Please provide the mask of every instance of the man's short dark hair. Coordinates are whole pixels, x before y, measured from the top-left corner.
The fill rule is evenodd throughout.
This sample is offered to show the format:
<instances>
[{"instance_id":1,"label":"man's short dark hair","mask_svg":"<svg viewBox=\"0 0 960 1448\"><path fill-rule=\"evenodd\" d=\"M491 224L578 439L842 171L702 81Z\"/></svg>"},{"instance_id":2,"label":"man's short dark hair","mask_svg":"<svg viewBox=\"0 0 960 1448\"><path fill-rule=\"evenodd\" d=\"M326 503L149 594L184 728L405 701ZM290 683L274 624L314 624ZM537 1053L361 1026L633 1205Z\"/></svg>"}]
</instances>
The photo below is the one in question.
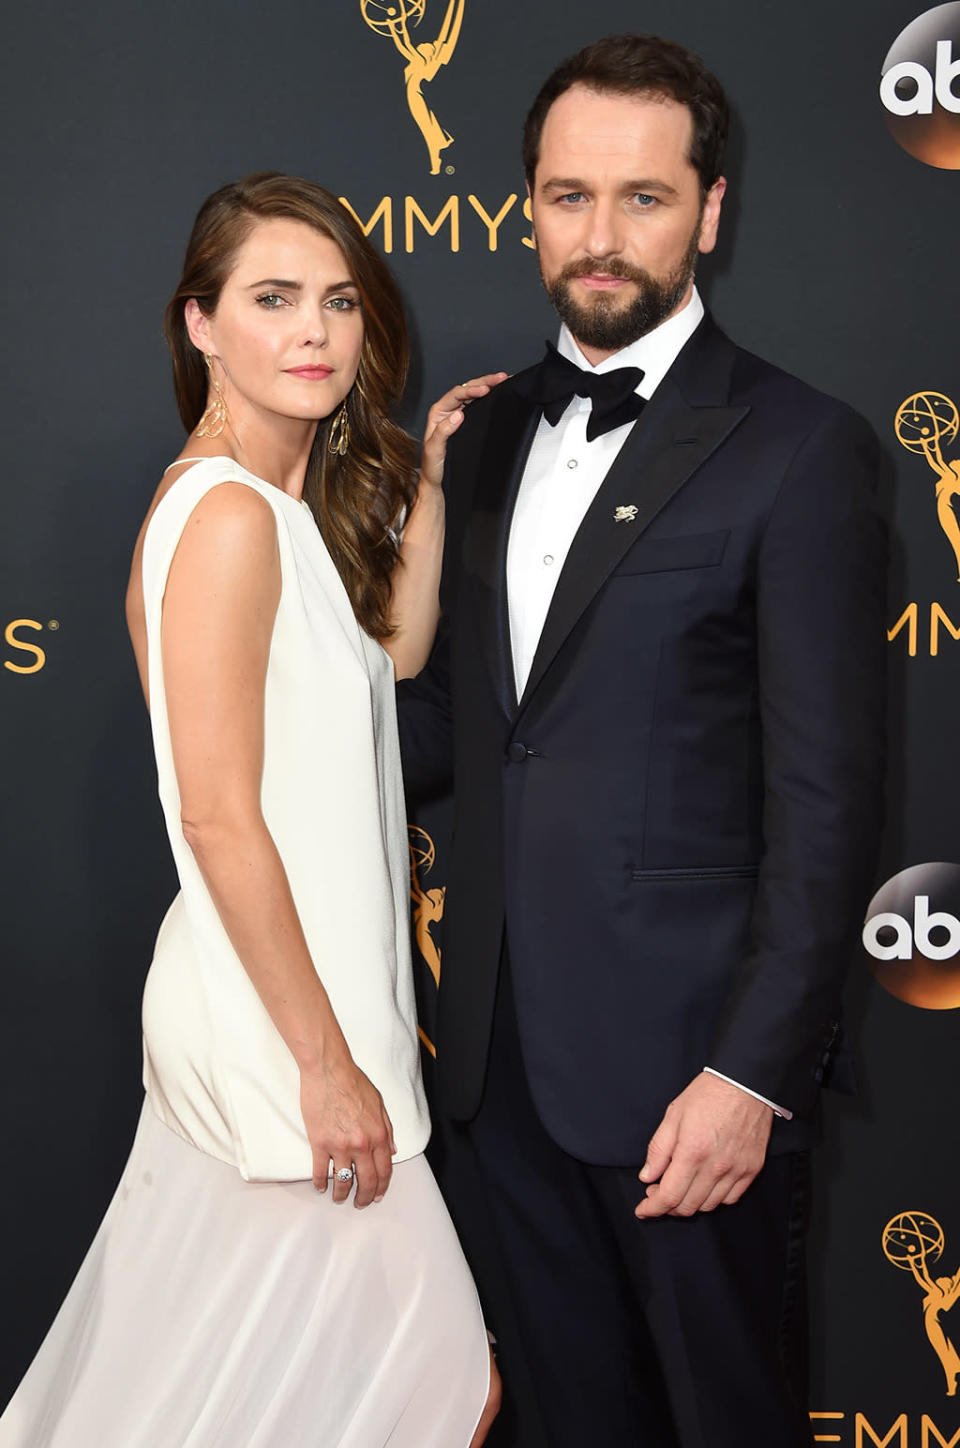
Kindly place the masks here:
<instances>
[{"instance_id":1,"label":"man's short dark hair","mask_svg":"<svg viewBox=\"0 0 960 1448\"><path fill-rule=\"evenodd\" d=\"M719 81L707 70L699 56L677 44L655 36L626 34L601 39L562 62L546 80L528 113L524 127L522 155L527 182L532 187L539 154L541 134L546 115L553 103L568 90L578 84L600 93L671 99L687 107L692 114L693 132L689 160L698 173L702 195L706 193L721 174L729 126L729 106Z\"/></svg>"}]
</instances>

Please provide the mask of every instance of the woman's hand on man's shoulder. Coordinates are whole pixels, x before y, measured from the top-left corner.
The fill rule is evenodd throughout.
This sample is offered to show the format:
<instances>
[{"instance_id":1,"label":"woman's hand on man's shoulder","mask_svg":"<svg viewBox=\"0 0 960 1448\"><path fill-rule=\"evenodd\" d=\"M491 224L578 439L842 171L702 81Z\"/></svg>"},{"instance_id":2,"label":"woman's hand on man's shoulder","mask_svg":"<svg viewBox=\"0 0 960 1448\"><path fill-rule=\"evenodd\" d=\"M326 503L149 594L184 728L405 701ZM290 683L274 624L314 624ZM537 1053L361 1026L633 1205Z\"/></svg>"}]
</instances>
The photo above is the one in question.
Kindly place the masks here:
<instances>
[{"instance_id":1,"label":"woman's hand on man's shoulder","mask_svg":"<svg viewBox=\"0 0 960 1448\"><path fill-rule=\"evenodd\" d=\"M476 378L456 386L443 395L429 410L421 460L421 480L438 488L442 483L446 449L449 439L463 422L465 408L472 402L487 395L510 375L502 371Z\"/></svg>"}]
</instances>

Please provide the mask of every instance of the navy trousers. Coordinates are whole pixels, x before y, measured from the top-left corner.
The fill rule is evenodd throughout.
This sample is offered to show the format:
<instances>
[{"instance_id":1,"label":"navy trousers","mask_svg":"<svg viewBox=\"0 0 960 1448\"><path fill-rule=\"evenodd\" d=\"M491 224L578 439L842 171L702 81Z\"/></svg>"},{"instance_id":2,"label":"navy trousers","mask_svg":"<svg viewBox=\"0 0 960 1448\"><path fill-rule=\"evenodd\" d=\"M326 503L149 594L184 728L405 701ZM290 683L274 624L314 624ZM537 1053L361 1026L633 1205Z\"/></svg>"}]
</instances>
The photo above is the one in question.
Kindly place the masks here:
<instances>
[{"instance_id":1,"label":"navy trousers","mask_svg":"<svg viewBox=\"0 0 960 1448\"><path fill-rule=\"evenodd\" d=\"M546 1134L530 1097L516 1025L507 959L503 960L487 1079L480 1112L464 1129L477 1159L492 1229L509 1289L549 1448L581 1448L596 1441L606 1448L741 1448L745 1442L772 1448L809 1448L804 1248L809 1199L809 1161L806 1153L772 1157L738 1204L688 1219L668 1218L639 1222L632 1213L643 1192L635 1168L593 1166L569 1156ZM509 1391L511 1361L502 1356L501 1369ZM570 1062L570 1070L589 1071L589 1061Z\"/></svg>"}]
</instances>

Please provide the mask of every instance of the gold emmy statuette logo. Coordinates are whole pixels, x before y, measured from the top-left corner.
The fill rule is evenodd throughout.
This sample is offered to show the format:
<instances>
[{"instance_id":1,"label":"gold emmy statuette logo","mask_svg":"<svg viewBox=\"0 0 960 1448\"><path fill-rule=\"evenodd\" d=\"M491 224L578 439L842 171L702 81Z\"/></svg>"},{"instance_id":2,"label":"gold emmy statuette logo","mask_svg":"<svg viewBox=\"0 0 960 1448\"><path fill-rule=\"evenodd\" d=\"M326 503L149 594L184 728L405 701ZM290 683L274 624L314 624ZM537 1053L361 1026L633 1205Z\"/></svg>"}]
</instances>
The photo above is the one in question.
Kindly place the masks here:
<instances>
[{"instance_id":1,"label":"gold emmy statuette logo","mask_svg":"<svg viewBox=\"0 0 960 1448\"><path fill-rule=\"evenodd\" d=\"M943 1229L935 1219L923 1212L909 1211L896 1216L887 1223L882 1236L882 1249L888 1261L898 1268L911 1273L924 1294L923 1303L924 1326L929 1340L944 1370L947 1396L956 1396L960 1367L960 1356L941 1319L960 1298L960 1270L952 1276L932 1277L929 1266L941 1257L945 1245Z\"/></svg>"},{"instance_id":2,"label":"gold emmy statuette logo","mask_svg":"<svg viewBox=\"0 0 960 1448\"><path fill-rule=\"evenodd\" d=\"M433 80L440 68L449 62L458 42L466 0L448 0L445 16L436 41L414 44L409 30L419 26L424 17L427 0L360 0L361 13L367 25L376 33L389 37L406 63L404 74L407 102L412 117L422 134L429 153L431 175L439 174L441 152L453 143L454 138L440 123L423 96L422 87Z\"/></svg>"},{"instance_id":3,"label":"gold emmy statuette logo","mask_svg":"<svg viewBox=\"0 0 960 1448\"><path fill-rule=\"evenodd\" d=\"M408 826L408 840L410 852L410 887L413 904L414 929L419 952L439 988L441 965L440 951L431 934L431 925L442 920L446 886L424 890L421 884L421 874L427 875L435 863L435 847L430 835L419 826ZM432 1055L436 1057L436 1049L423 1030L418 1026L418 1035Z\"/></svg>"},{"instance_id":4,"label":"gold emmy statuette logo","mask_svg":"<svg viewBox=\"0 0 960 1448\"><path fill-rule=\"evenodd\" d=\"M937 476L936 499L938 520L954 552L960 582L960 529L953 501L960 493L960 461L945 461L942 444L948 444L956 439L960 423L957 407L950 398L938 392L929 391L915 394L907 398L898 409L895 420L895 432L900 443L910 452L922 455Z\"/></svg>"}]
</instances>

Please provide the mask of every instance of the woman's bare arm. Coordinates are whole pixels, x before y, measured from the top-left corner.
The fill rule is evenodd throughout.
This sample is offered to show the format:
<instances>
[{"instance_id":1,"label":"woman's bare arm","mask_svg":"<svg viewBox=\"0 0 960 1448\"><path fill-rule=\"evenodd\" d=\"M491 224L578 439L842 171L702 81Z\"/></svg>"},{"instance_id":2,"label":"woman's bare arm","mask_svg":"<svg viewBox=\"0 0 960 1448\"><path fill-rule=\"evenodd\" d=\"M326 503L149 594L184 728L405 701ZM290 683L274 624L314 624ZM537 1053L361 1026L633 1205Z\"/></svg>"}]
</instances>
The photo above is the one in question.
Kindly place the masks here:
<instances>
[{"instance_id":1,"label":"woman's bare arm","mask_svg":"<svg viewBox=\"0 0 960 1448\"><path fill-rule=\"evenodd\" d=\"M356 1165L358 1207L384 1195L391 1172L392 1129L378 1092L355 1065L307 947L284 867L261 812L266 669L282 583L275 522L269 503L245 484L227 483L212 488L190 516L170 568L163 607L162 661L174 763L180 796L183 831L234 948L301 1072L301 1105L313 1153L314 1183L324 1190L330 1165ZM334 1195L341 1200L349 1191L335 1183Z\"/></svg>"}]
</instances>

